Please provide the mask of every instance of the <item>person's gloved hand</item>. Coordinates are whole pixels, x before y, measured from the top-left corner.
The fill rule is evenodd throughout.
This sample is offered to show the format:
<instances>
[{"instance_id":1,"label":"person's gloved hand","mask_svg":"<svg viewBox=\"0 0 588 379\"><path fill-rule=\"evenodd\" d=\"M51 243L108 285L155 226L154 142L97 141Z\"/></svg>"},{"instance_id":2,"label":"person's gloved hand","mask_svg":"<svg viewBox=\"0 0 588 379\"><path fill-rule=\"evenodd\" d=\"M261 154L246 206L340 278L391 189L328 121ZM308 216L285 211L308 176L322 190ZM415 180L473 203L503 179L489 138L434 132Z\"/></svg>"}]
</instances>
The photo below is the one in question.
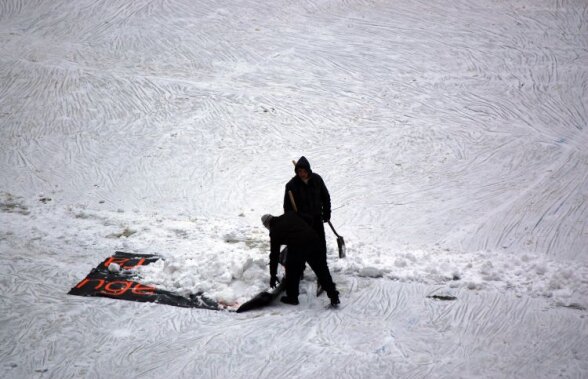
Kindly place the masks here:
<instances>
[{"instance_id":1,"label":"person's gloved hand","mask_svg":"<svg viewBox=\"0 0 588 379\"><path fill-rule=\"evenodd\" d=\"M280 282L278 278L276 277L278 276L272 276L270 280L270 286L271 288L275 288L277 284L278 283Z\"/></svg>"},{"instance_id":2,"label":"person's gloved hand","mask_svg":"<svg viewBox=\"0 0 588 379\"><path fill-rule=\"evenodd\" d=\"M329 213L324 213L323 216L323 222L326 223L330 221L331 213L330 215L330 211Z\"/></svg>"}]
</instances>

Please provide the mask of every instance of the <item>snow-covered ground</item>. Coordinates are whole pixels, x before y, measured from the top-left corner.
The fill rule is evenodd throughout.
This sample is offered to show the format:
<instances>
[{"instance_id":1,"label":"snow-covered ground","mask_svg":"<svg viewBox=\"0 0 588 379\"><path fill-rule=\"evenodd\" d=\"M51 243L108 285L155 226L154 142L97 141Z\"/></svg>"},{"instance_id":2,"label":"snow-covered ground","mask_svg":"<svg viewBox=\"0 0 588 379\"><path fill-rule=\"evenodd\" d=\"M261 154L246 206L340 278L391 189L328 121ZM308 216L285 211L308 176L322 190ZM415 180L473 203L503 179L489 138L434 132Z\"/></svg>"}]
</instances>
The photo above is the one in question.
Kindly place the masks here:
<instances>
[{"instance_id":1,"label":"snow-covered ground","mask_svg":"<svg viewBox=\"0 0 588 379\"><path fill-rule=\"evenodd\" d=\"M448 1L230 1L93 1L1 0L0 5L0 352L1 378L230 378L320 377L331 378L582 378L588 376L588 9L586 0ZM334 224L347 243L347 259L338 260L335 236L327 229L330 267L341 294L341 308L329 310L326 297L314 297L314 278L308 269L298 307L277 304L243 314L66 295L91 269L116 250L161 255L164 259L141 270L142 281L186 295L202 291L232 309L268 285L268 236L259 219L263 213L280 214L284 185L294 174L291 161L304 154L331 190ZM443 301L433 295L453 296L455 300Z\"/></svg>"}]
</instances>

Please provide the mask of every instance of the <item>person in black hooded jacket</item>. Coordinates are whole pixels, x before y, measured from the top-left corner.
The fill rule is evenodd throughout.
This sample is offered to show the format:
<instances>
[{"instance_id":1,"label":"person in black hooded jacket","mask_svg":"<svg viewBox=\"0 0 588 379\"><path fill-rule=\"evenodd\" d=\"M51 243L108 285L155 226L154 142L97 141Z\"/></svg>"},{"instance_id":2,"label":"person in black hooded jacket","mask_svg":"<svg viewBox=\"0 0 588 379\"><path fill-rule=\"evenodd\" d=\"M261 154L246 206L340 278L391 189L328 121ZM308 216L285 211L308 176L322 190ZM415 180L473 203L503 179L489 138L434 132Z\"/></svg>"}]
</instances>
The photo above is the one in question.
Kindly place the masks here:
<instances>
[{"instance_id":1,"label":"person in black hooded jacket","mask_svg":"<svg viewBox=\"0 0 588 379\"><path fill-rule=\"evenodd\" d=\"M303 156L295 163L295 171L296 175L286 184L283 204L284 212L292 211L296 211L301 218L305 220L318 235L320 239L321 247L321 258L326 261L326 245L324 225L322 224L329 221L331 216L331 201L329 192L322 178L319 174L312 172L309 161ZM291 192L293 197L293 202L288 193Z\"/></svg>"}]
</instances>

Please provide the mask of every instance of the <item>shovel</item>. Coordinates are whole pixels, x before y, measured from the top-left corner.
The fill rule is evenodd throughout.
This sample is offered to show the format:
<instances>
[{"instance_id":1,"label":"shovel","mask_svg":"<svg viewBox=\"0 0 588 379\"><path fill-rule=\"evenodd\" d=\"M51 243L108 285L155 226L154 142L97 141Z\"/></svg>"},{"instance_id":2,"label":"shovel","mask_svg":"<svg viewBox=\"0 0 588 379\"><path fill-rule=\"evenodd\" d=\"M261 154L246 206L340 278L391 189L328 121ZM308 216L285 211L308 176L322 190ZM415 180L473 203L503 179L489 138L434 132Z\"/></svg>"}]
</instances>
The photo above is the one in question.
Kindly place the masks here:
<instances>
[{"instance_id":1,"label":"shovel","mask_svg":"<svg viewBox=\"0 0 588 379\"><path fill-rule=\"evenodd\" d=\"M344 238L337 233L330 220L328 223L330 227L336 236L337 238L337 242L339 254L339 258L345 258L346 254L346 249L345 245Z\"/></svg>"}]
</instances>

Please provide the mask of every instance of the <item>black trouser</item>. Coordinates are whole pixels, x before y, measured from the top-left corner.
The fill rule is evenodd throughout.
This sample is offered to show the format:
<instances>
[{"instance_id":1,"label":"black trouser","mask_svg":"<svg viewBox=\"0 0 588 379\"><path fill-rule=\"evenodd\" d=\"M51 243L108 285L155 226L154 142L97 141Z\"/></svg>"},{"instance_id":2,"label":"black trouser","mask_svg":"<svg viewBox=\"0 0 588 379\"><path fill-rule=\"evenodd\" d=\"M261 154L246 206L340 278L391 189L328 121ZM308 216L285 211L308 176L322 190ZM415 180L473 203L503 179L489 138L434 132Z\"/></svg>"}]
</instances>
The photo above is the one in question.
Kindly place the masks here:
<instances>
[{"instance_id":1,"label":"black trouser","mask_svg":"<svg viewBox=\"0 0 588 379\"><path fill-rule=\"evenodd\" d=\"M322 217L318 216L313 220L313 224L312 227L317 233L321 242L321 258L325 260L326 263L327 255L326 238L325 233L324 224L322 220Z\"/></svg>"},{"instance_id":2,"label":"black trouser","mask_svg":"<svg viewBox=\"0 0 588 379\"><path fill-rule=\"evenodd\" d=\"M324 225L322 220L322 216L314 216L311 221L310 225L312 229L316 232L319 237L320 243L320 252L319 256L326 266L327 264L327 252L325 232ZM301 277L304 271L305 267L303 266L302 270L300 271ZM321 286L325 287L321 283ZM320 283L320 278L319 281Z\"/></svg>"},{"instance_id":3,"label":"black trouser","mask_svg":"<svg viewBox=\"0 0 588 379\"><path fill-rule=\"evenodd\" d=\"M327 293L329 297L333 296L336 290L335 284L333 282L326 260L321 253L321 244L311 244L303 246L288 246L288 254L286 264L286 282L285 284L287 297L297 298L299 294L299 287L300 277L307 262L316 275L323 288Z\"/></svg>"}]
</instances>

